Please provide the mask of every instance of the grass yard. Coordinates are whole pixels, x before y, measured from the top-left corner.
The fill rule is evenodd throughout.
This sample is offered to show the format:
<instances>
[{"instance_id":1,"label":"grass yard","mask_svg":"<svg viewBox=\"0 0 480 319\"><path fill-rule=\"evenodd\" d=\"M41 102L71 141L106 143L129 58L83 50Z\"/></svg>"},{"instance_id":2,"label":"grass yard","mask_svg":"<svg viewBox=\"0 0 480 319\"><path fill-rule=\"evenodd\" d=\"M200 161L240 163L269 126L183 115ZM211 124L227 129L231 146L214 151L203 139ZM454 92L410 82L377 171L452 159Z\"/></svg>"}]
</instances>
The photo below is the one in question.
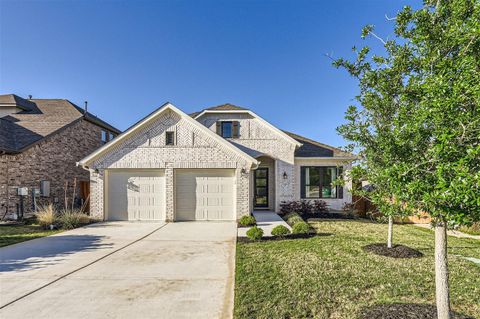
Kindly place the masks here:
<instances>
[{"instance_id":1,"label":"grass yard","mask_svg":"<svg viewBox=\"0 0 480 319\"><path fill-rule=\"evenodd\" d=\"M0 226L0 247L1 247L21 242L37 238L48 236L57 233L61 232L61 230L46 230L38 225L33 224L31 225L4 225Z\"/></svg>"},{"instance_id":2,"label":"grass yard","mask_svg":"<svg viewBox=\"0 0 480 319\"><path fill-rule=\"evenodd\" d=\"M235 297L235 307L234 314L236 318L358 318L364 308L380 304L404 303L435 304L434 271L434 236L432 231L411 225L394 225L394 240L398 244L403 244L421 251L425 256L420 258L400 259L378 256L364 251L361 246L386 240L387 226L363 221L344 221L324 221L311 223L319 233L333 234L329 236L319 236L307 239L298 239L237 244ZM480 319L480 265L464 259L460 256L480 258L480 240L449 237L449 261L451 296L454 311Z\"/></svg>"}]
</instances>

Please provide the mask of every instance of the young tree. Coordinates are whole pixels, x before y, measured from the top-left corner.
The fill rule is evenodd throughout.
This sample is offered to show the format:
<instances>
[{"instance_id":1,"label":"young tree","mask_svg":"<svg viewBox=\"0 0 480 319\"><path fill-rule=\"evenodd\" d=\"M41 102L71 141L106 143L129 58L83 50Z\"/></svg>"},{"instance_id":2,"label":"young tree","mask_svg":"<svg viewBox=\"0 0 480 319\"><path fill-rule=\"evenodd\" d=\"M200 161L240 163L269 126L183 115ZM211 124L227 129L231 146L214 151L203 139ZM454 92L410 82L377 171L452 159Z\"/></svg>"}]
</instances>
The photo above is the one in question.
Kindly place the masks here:
<instances>
[{"instance_id":1,"label":"young tree","mask_svg":"<svg viewBox=\"0 0 480 319\"><path fill-rule=\"evenodd\" d=\"M358 57L353 61L339 59L334 62L335 66L344 68L359 81L360 93L357 98L362 107L350 106L346 114L347 122L337 130L360 151L362 176L371 182L379 191L372 198L382 205L399 205L409 213L424 211L431 215L435 229L435 269L437 310L439 319L451 318L448 282L447 251L447 226L465 224L480 220L480 0L425 0L423 8L415 11L405 6L393 20L395 24L395 39L385 41L375 33L372 25L363 28L362 37L372 36L383 43L386 54L370 55L368 46L356 51Z\"/></svg>"}]
</instances>

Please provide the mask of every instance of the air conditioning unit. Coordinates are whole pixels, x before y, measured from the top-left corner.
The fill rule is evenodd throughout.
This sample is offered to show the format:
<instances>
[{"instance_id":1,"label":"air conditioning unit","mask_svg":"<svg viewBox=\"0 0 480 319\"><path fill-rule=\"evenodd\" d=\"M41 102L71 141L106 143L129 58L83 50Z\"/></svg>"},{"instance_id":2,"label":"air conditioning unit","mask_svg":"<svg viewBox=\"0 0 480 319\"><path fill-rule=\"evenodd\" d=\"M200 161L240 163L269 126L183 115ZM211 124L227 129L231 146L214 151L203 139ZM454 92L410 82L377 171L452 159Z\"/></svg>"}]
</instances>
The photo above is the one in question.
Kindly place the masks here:
<instances>
[{"instance_id":1,"label":"air conditioning unit","mask_svg":"<svg viewBox=\"0 0 480 319\"><path fill-rule=\"evenodd\" d=\"M50 181L49 181L44 180L40 182L40 195L43 197L49 197L50 195Z\"/></svg>"}]
</instances>

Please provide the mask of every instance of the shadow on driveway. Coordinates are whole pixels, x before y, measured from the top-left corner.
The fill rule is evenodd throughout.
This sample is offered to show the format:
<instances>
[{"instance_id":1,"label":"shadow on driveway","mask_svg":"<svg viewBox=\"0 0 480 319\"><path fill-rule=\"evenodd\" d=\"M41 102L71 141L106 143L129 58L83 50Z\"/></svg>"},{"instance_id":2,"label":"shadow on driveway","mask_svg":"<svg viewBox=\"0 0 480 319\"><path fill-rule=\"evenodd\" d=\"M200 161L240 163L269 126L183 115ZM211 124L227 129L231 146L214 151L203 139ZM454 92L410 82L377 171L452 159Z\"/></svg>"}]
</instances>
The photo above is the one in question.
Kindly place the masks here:
<instances>
[{"instance_id":1,"label":"shadow on driveway","mask_svg":"<svg viewBox=\"0 0 480 319\"><path fill-rule=\"evenodd\" d=\"M41 240L35 240L22 243L11 246L0 248L0 272L24 271L42 268L62 262L68 255L84 251L90 251L99 249L112 247L112 243L102 243L102 239L106 236L88 235L54 235L56 236L45 237Z\"/></svg>"}]
</instances>

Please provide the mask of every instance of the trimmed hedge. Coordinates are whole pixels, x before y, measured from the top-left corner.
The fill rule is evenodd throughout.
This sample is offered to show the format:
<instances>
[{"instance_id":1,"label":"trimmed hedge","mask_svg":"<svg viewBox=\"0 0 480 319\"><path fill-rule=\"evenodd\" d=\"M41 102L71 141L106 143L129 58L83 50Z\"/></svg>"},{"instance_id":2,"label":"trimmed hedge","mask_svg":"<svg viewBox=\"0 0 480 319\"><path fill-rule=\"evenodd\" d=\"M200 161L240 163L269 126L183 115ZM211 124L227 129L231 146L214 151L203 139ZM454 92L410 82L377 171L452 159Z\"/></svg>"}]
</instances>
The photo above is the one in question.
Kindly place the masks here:
<instances>
[{"instance_id":1,"label":"trimmed hedge","mask_svg":"<svg viewBox=\"0 0 480 319\"><path fill-rule=\"evenodd\" d=\"M281 237L290 234L290 230L286 227L282 225L277 225L279 226L274 227L271 232L272 235L275 236Z\"/></svg>"},{"instance_id":2,"label":"trimmed hedge","mask_svg":"<svg viewBox=\"0 0 480 319\"><path fill-rule=\"evenodd\" d=\"M306 222L302 221L302 222L295 223L292 228L292 233L295 234L308 234L310 231L310 227Z\"/></svg>"},{"instance_id":3,"label":"trimmed hedge","mask_svg":"<svg viewBox=\"0 0 480 319\"><path fill-rule=\"evenodd\" d=\"M250 239L255 241L259 240L263 237L263 233L264 233L262 229L256 226L253 226L253 227L249 229L246 233L246 234Z\"/></svg>"},{"instance_id":4,"label":"trimmed hedge","mask_svg":"<svg viewBox=\"0 0 480 319\"><path fill-rule=\"evenodd\" d=\"M245 227L252 226L256 225L256 220L254 216L248 215L246 216L242 216L239 221L239 225Z\"/></svg>"},{"instance_id":5,"label":"trimmed hedge","mask_svg":"<svg viewBox=\"0 0 480 319\"><path fill-rule=\"evenodd\" d=\"M299 222L304 222L304 221L299 214L294 212L295 213L290 213L284 216L283 217L283 218L287 223L288 224L293 227L293 225Z\"/></svg>"}]
</instances>

